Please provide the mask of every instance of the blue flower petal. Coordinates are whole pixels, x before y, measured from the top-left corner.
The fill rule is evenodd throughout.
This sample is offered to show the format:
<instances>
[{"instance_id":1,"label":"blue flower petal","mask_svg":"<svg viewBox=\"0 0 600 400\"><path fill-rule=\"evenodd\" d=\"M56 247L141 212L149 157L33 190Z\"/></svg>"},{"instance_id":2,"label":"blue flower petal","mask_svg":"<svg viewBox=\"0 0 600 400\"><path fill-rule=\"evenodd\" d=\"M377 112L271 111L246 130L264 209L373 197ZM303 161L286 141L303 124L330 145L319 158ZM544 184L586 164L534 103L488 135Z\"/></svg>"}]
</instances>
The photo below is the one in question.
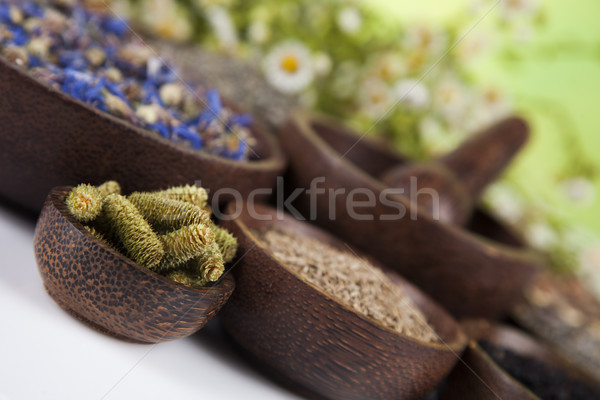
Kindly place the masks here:
<instances>
[{"instance_id":1,"label":"blue flower petal","mask_svg":"<svg viewBox=\"0 0 600 400\"><path fill-rule=\"evenodd\" d=\"M251 115L247 114L238 114L240 115L235 115L231 117L231 123L237 125L248 128L252 125L253 119Z\"/></svg>"},{"instance_id":2,"label":"blue flower petal","mask_svg":"<svg viewBox=\"0 0 600 400\"><path fill-rule=\"evenodd\" d=\"M161 122L157 122L157 123L148 125L152 128L152 129L156 131L164 138L170 139L170 135L168 129L165 124Z\"/></svg>"},{"instance_id":3,"label":"blue flower petal","mask_svg":"<svg viewBox=\"0 0 600 400\"><path fill-rule=\"evenodd\" d=\"M114 18L108 17L103 20L101 24L102 28L106 31L114 34L120 37L124 36L128 30L128 26L127 22L119 18Z\"/></svg>"}]
</instances>

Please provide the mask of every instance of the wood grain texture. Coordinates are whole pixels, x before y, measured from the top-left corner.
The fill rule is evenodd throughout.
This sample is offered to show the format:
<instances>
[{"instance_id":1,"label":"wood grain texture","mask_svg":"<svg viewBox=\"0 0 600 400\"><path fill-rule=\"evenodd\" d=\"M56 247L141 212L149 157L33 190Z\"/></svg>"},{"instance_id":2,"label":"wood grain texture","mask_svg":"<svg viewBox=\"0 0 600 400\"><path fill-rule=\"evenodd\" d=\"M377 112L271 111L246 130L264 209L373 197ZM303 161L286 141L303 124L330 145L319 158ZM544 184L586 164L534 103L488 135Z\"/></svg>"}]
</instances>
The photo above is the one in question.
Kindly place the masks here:
<instances>
[{"instance_id":1,"label":"wood grain texture","mask_svg":"<svg viewBox=\"0 0 600 400\"><path fill-rule=\"evenodd\" d=\"M184 337L192 334L204 326L219 310L230 296L235 286L233 277L228 274L214 287L196 288L178 284L139 265L113 250L93 236L71 217L63 201L71 188L54 188L48 196L35 229L34 244L35 255L41 277L48 293L61 307L98 330L126 340L145 343L155 343Z\"/></svg>"},{"instance_id":2,"label":"wood grain texture","mask_svg":"<svg viewBox=\"0 0 600 400\"><path fill-rule=\"evenodd\" d=\"M429 214L420 210L404 196L390 194L385 202L381 200L387 186L375 178L396 165L409 165L409 160L401 155L395 155L380 144L363 140L337 120L296 112L278 135L290 159L291 167L286 178L286 188L309 188L314 178L324 177L319 186L328 193L334 190L345 189L345 194L334 196L315 196L312 200L315 206L311 208L311 197L304 192L293 204L306 217L314 216L317 224L393 268L418 286L457 316L480 316L494 318L502 317L520 297L523 288L535 275L544 262L539 255L521 246L513 246L517 239L507 239L507 230L483 225L498 225L491 217L481 218L481 211L476 212L479 232L503 232L502 242L494 241L494 236L484 237L474 232L433 220ZM375 194L375 205L362 207L357 213L374 216L371 220L357 220L347 210L348 194L355 189L365 189ZM330 209L336 209L336 218L330 218ZM402 217L389 221L388 216ZM398 206L403 208L404 214L399 211Z\"/></svg>"},{"instance_id":3,"label":"wood grain texture","mask_svg":"<svg viewBox=\"0 0 600 400\"><path fill-rule=\"evenodd\" d=\"M276 178L285 168L286 160L275 140L259 123L253 124L252 132L258 143L253 148L260 158L247 162L238 162L210 155L167 140L152 132L141 129L92 107L32 78L0 56L0 158L0 196L36 211L40 211L47 193L51 188L64 185L76 185L83 182L97 185L108 180L117 180L126 192L156 190L184 184L193 184L198 181L213 194L219 188L232 188L239 191L244 199L253 188L270 188L274 186ZM223 205L228 199L223 195Z\"/></svg>"},{"instance_id":4,"label":"wood grain texture","mask_svg":"<svg viewBox=\"0 0 600 400\"><path fill-rule=\"evenodd\" d=\"M452 318L425 295L395 274L395 283L404 283L409 294L441 337L445 344L419 341L402 335L358 314L322 292L283 266L250 230L270 227L292 230L295 234L309 236L340 249L348 249L342 242L315 227L280 214L273 208L255 205L258 217L250 215L246 206L239 219L222 222L239 240L241 258L236 262L233 272L236 278L237 288L230 300L219 314L220 319L231 337L246 351L277 374L323 397L333 399L418 399L436 387L456 362L466 343L466 339ZM233 205L228 211L234 212Z\"/></svg>"}]
</instances>

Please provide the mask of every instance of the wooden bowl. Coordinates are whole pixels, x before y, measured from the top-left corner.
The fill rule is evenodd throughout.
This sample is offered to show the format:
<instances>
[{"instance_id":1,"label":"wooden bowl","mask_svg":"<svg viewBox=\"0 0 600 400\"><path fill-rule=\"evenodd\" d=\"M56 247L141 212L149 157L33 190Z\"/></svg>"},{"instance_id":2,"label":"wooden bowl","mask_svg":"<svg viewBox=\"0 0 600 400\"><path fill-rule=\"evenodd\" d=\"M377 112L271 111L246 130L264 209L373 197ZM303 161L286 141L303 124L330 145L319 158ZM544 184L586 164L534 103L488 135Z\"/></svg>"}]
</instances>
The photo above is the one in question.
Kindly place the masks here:
<instances>
[{"instance_id":1,"label":"wooden bowl","mask_svg":"<svg viewBox=\"0 0 600 400\"><path fill-rule=\"evenodd\" d=\"M254 206L254 210L261 216L260 220L253 217L246 207L241 207L240 218L222 223L238 238L240 259L233 271L236 277L237 289L219 315L224 327L239 346L275 374L275 378L296 384L321 397L336 399L413 399L422 397L438 385L456 362L466 343L466 339L453 319L431 300L397 276L393 279L408 287L407 292L424 314L444 343L434 343L417 340L400 334L358 314L305 281L278 261L263 243L254 236L251 230L271 227L286 229L300 235L310 236L337 248L346 249L341 241L318 229L266 206ZM227 208L230 215L236 212L233 204Z\"/></svg>"},{"instance_id":2,"label":"wooden bowl","mask_svg":"<svg viewBox=\"0 0 600 400\"><path fill-rule=\"evenodd\" d=\"M48 196L35 229L34 248L40 274L49 295L66 311L100 331L128 341L147 343L155 343L189 336L204 326L219 310L230 296L235 286L233 279L228 273L213 287L194 288L180 284L142 267L109 247L91 234L78 222L72 218L64 203L70 187L54 188Z\"/></svg>"},{"instance_id":3,"label":"wooden bowl","mask_svg":"<svg viewBox=\"0 0 600 400\"><path fill-rule=\"evenodd\" d=\"M575 274L544 272L526 289L522 302L516 305L511 314L521 327L553 346L560 354L600 381L600 301Z\"/></svg>"},{"instance_id":4,"label":"wooden bowl","mask_svg":"<svg viewBox=\"0 0 600 400\"><path fill-rule=\"evenodd\" d=\"M440 400L452 400L521 399L553 399L576 400L600 398L600 387L589 378L565 362L548 349L527 335L515 329L479 320L466 322L461 325L472 340L462 358L463 363L459 363L449 376L443 389L440 394Z\"/></svg>"},{"instance_id":5,"label":"wooden bowl","mask_svg":"<svg viewBox=\"0 0 600 400\"><path fill-rule=\"evenodd\" d=\"M258 143L252 147L256 158L244 163L214 156L173 142L92 107L42 82L36 80L4 58L0 57L0 121L0 196L36 211L40 210L47 194L51 188L64 185L76 185L82 182L98 184L108 180L117 180L126 192L155 190L185 184L193 184L198 181L213 194L218 188L236 189L244 199L254 188L270 188L275 185L276 177L285 169L286 161L274 138L256 122L251 130ZM223 204L227 199L222 195Z\"/></svg>"},{"instance_id":6,"label":"wooden bowl","mask_svg":"<svg viewBox=\"0 0 600 400\"><path fill-rule=\"evenodd\" d=\"M288 123L279 135L283 148L288 154L292 165L286 177L286 189L304 188L309 189L317 182L322 195L312 196L305 192L298 196L294 206L308 219L380 260L383 264L392 266L403 276L418 286L457 316L481 316L496 318L503 316L519 298L523 288L535 275L543 261L538 254L524 247L518 239L481 210L476 211L466 228L451 225L435 220L404 196L386 192L389 188L376 178L393 167L410 163L409 159L392 151L380 143L359 139L358 135L334 119L297 112L292 115ZM366 191L374 194L374 202L354 211L366 218L358 219L347 210L351 192ZM366 197L355 196L356 200L367 201ZM335 218L329 218L332 208L336 213ZM333 191L346 190L332 197ZM481 236L482 231L494 236ZM473 223L477 230L470 230Z\"/></svg>"}]
</instances>

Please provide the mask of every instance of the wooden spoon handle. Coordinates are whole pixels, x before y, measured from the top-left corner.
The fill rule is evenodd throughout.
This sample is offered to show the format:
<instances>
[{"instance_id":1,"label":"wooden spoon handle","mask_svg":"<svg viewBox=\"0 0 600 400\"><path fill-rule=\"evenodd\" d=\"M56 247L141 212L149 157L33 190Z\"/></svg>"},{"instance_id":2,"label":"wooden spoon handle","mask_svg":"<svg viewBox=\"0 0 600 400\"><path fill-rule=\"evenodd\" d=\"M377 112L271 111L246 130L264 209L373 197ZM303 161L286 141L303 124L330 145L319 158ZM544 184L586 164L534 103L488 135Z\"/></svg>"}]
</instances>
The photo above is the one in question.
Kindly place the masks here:
<instances>
[{"instance_id":1,"label":"wooden spoon handle","mask_svg":"<svg viewBox=\"0 0 600 400\"><path fill-rule=\"evenodd\" d=\"M523 146L529 138L529 127L523 119L516 117L511 117L494 125L473 137L451 153L443 157L439 161L454 173L466 188L472 200L472 205L476 203L486 187L500 175Z\"/></svg>"}]
</instances>

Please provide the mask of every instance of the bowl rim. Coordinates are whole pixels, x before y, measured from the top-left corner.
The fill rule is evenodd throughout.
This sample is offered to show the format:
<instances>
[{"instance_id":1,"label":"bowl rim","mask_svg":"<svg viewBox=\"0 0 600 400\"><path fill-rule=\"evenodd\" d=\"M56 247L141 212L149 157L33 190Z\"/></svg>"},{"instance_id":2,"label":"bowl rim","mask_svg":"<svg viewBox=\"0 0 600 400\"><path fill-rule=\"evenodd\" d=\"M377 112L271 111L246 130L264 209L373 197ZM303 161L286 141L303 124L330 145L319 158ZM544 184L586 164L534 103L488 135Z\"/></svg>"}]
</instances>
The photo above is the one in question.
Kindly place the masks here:
<instances>
[{"instance_id":1,"label":"bowl rim","mask_svg":"<svg viewBox=\"0 0 600 400\"><path fill-rule=\"evenodd\" d=\"M459 358L462 351L468 343L468 339L459 323L441 306L414 285L407 281L398 273L397 277L411 290L405 290L405 295L410 298L414 305L426 318L430 317L430 312L421 308L413 297L413 292L419 293L421 297L420 301L427 302L428 306L440 313L446 321L453 324L453 331L452 338L445 340L435 327L425 320L438 338L439 342L432 342L410 336L399 332L375 320L368 317L346 305L334 297L323 291L312 283L305 280L298 274L286 266L284 262L277 258L264 242L254 235L251 228L247 224L245 220L248 216L245 210L241 215L231 221L239 227L244 235L267 257L300 284L305 284L311 291L315 292L318 296L336 304L347 312L375 327L419 346L426 347L454 354ZM318 235L322 239L326 239L329 245L339 248L343 242L333 235L305 221L298 220L289 214L284 212L284 223L301 226L300 236ZM376 261L370 256L356 250L352 249L353 255L365 259L374 264L376 268L381 268L382 264ZM264 204L255 203L253 206L255 210L259 209L263 212L279 212L274 208ZM229 202L226 209L226 214L231 215L234 204ZM265 221L257 220L259 225L263 225ZM278 220L273 223L276 225L283 222ZM291 231L289 226L283 230ZM398 285L393 280L391 285Z\"/></svg>"},{"instance_id":2,"label":"bowl rim","mask_svg":"<svg viewBox=\"0 0 600 400\"><path fill-rule=\"evenodd\" d=\"M109 113L105 112L61 91L45 82L34 78L22 67L16 65L0 54L0 69L5 67L22 79L55 96L62 102L69 106L78 108L87 113L132 132L145 140L154 140L174 151L180 152L186 155L195 157L201 160L225 166L242 168L254 170L268 170L282 168L286 165L286 158L275 137L269 133L265 125L251 113L253 120L250 130L253 136L258 141L265 143L266 157L253 160L238 161L210 154L201 150L197 150L162 137L148 129L136 126L124 119L119 118ZM221 98L228 108L239 109L238 105L231 107L229 99ZM191 84L181 79L185 83Z\"/></svg>"},{"instance_id":3,"label":"bowl rim","mask_svg":"<svg viewBox=\"0 0 600 400\"><path fill-rule=\"evenodd\" d=\"M235 282L233 276L229 273L231 269L225 271L222 277L212 286L203 286L205 287L185 285L174 281L135 262L119 252L115 250L100 240L84 228L84 226L66 211L66 206L64 201L69 192L74 187L68 186L59 186L51 190L48 199L53 208L57 210L61 217L73 227L82 235L96 244L105 251L109 251L112 255L117 257L119 261L132 267L136 270L148 274L154 278L163 282L196 294L203 295L207 293L223 293L232 292L235 288Z\"/></svg>"}]
</instances>

